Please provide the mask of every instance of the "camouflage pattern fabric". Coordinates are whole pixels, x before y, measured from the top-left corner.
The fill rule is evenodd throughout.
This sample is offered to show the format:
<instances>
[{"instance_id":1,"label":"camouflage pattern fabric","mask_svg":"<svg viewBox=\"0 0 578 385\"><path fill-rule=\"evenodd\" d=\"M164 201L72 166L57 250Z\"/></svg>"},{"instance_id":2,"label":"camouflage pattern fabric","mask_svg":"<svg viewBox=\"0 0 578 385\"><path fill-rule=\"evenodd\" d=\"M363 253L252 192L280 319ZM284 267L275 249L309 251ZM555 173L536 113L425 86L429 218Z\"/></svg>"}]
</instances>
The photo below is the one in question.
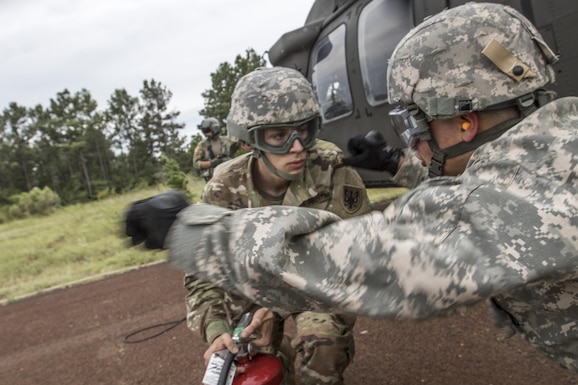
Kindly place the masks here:
<instances>
[{"instance_id":1,"label":"camouflage pattern fabric","mask_svg":"<svg viewBox=\"0 0 578 385\"><path fill-rule=\"evenodd\" d=\"M314 209L276 206L233 211L204 205L193 205L182 211L170 232L170 259L174 265L267 307L287 312L308 310L325 311L343 311L371 316L404 319L416 319L449 313L486 299L496 315L496 321L521 335L546 355L568 369L578 371L578 109L578 97L555 100L539 109L497 139L483 145L474 152L464 173L458 177L440 177L427 180L380 212L344 220L331 213Z\"/></svg>"},{"instance_id":2,"label":"camouflage pattern fabric","mask_svg":"<svg viewBox=\"0 0 578 385\"><path fill-rule=\"evenodd\" d=\"M315 144L308 152L308 165L301 180L292 181L282 200L282 205L311 207L328 210L343 218L368 213L369 201L362 180L355 170L341 165L342 153L338 146L318 139ZM353 358L354 346L352 331L355 321L355 316L313 312L295 313L296 334L291 341L291 346L297 354L297 376L302 384L339 384L343 382L343 372ZM231 325L235 324L246 311L254 311L260 307L253 302L227 292L192 275L185 275L185 286L187 290L187 322L190 329L199 334L204 341L211 342L223 333L231 333ZM230 209L265 206L269 201L260 195L252 177L252 169L256 159L248 152L217 168L213 177L204 188L201 202ZM280 347L282 334L274 340L273 349ZM264 352L273 352L270 348Z\"/></svg>"},{"instance_id":3,"label":"camouflage pattern fabric","mask_svg":"<svg viewBox=\"0 0 578 385\"><path fill-rule=\"evenodd\" d=\"M393 182L401 186L408 188L415 188L428 177L428 169L422 166L421 161L415 155L413 149L407 148L403 150L404 160L400 167L392 179Z\"/></svg>"},{"instance_id":4,"label":"camouflage pattern fabric","mask_svg":"<svg viewBox=\"0 0 578 385\"><path fill-rule=\"evenodd\" d=\"M522 15L513 8L497 4L472 2L462 6L448 9L428 19L410 31L399 43L393 53L388 65L388 103L415 104L430 117L443 118L480 110L529 94L553 81L555 77L551 64L557 61L557 57L545 43L536 28ZM506 67L501 69L481 52L498 45L512 55Z\"/></svg>"},{"instance_id":5,"label":"camouflage pattern fabric","mask_svg":"<svg viewBox=\"0 0 578 385\"><path fill-rule=\"evenodd\" d=\"M281 204L289 206L302 206L322 209L333 212L343 219L368 212L369 200L362 180L357 172L351 167L344 167L341 163L342 151L332 143L318 139L308 153L307 166L302 179L291 182ZM226 167L219 167L212 181L206 185L203 191L201 201L222 207L233 209L260 207L266 205L266 198L259 194L258 189L255 185L251 170L256 160L249 153L240 156L231 161Z\"/></svg>"},{"instance_id":6,"label":"camouflage pattern fabric","mask_svg":"<svg viewBox=\"0 0 578 385\"><path fill-rule=\"evenodd\" d=\"M231 108L227 117L227 128L229 133L244 132L255 126L280 125L284 123L293 123L309 119L319 114L319 106L317 102L310 82L297 70L285 67L261 67L241 78L235 87L232 97ZM247 138L248 143L255 144ZM237 130L230 126L238 126Z\"/></svg>"}]
</instances>

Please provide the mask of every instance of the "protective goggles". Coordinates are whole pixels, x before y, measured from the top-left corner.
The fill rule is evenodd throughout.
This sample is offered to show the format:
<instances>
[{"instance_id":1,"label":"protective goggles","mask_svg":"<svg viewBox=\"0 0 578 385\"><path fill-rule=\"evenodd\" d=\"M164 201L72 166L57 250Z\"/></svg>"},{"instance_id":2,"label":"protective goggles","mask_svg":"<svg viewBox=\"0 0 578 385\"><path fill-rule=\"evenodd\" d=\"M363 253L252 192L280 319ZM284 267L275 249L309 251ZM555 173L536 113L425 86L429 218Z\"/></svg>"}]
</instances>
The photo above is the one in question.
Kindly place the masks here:
<instances>
[{"instance_id":1,"label":"protective goggles","mask_svg":"<svg viewBox=\"0 0 578 385\"><path fill-rule=\"evenodd\" d=\"M253 146L263 151L278 154L285 154L289 152L295 140L299 140L302 145L305 149L309 149L314 144L319 128L320 120L317 115L312 118L294 123L285 123L281 125L276 125L256 126L249 129L249 134L253 142Z\"/></svg>"},{"instance_id":2,"label":"protective goggles","mask_svg":"<svg viewBox=\"0 0 578 385\"><path fill-rule=\"evenodd\" d=\"M210 123L208 123L202 122L201 124L197 125L197 128L201 130L204 134L206 134L210 132L212 132Z\"/></svg>"},{"instance_id":3,"label":"protective goggles","mask_svg":"<svg viewBox=\"0 0 578 385\"><path fill-rule=\"evenodd\" d=\"M411 105L405 108L399 106L389 112L389 113L394 129L403 142L410 148L414 148L416 145L418 140L430 140L431 136L428 123L433 119L428 119L426 115L415 105Z\"/></svg>"}]
</instances>

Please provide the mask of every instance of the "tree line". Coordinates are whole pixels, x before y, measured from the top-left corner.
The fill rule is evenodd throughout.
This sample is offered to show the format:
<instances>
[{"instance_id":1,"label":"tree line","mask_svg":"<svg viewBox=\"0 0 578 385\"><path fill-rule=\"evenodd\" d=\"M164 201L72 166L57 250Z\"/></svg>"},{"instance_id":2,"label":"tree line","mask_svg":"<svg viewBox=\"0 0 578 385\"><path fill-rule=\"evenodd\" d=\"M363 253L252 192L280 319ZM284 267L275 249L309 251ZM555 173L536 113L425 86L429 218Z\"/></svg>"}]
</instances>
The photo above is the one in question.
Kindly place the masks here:
<instances>
[{"instance_id":1,"label":"tree line","mask_svg":"<svg viewBox=\"0 0 578 385\"><path fill-rule=\"evenodd\" d=\"M188 143L180 132L186 124L178 121L180 111L170 111L168 107L173 94L160 82L152 79L144 81L138 96L131 95L124 89L116 89L110 97L104 110L99 109L97 103L86 88L74 93L65 89L50 100L48 106L37 105L29 108L12 101L0 114L0 207L13 204L18 194L27 193L34 189L49 189L57 195L63 205L89 201L162 182L165 177L162 166L163 158L175 162L185 174L192 171L192 156L195 146L202 138L198 132ZM244 56L238 55L233 64L227 62L220 64L216 72L211 73L212 89L202 92L206 105L199 113L202 117L214 116L224 123L230 104L230 97L238 79L258 66L266 65L264 59L256 54L253 49L247 49Z\"/></svg>"},{"instance_id":2,"label":"tree line","mask_svg":"<svg viewBox=\"0 0 578 385\"><path fill-rule=\"evenodd\" d=\"M35 187L43 188L47 186L59 196L64 204L76 203L96 199L99 193L124 191L140 184L153 184L160 154L166 154L169 158L180 159L186 165L184 140L178 133L185 125L176 121L180 113L168 111L168 105L173 94L159 82L145 79L139 97L132 96L124 89L118 89L113 92L104 111L98 110L97 103L86 88L74 93L66 89L58 93L55 98L50 99L49 106L39 105L29 108L12 101L1 115L2 130L0 138L0 202L7 203L12 195L29 191Z\"/></svg>"}]
</instances>

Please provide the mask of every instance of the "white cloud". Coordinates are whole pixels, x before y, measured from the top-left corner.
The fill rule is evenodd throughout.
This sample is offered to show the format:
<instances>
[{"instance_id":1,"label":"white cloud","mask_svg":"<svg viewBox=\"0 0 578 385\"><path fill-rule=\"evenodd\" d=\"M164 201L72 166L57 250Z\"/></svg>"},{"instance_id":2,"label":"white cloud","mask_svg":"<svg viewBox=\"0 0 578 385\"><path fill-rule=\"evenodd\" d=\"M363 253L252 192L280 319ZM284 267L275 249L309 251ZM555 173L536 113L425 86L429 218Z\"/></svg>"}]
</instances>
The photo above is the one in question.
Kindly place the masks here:
<instances>
[{"instance_id":1,"label":"white cloud","mask_svg":"<svg viewBox=\"0 0 578 385\"><path fill-rule=\"evenodd\" d=\"M215 71L220 63L233 61L236 55L244 53L246 49L253 48L261 54L271 47L282 34L302 26L314 0L275 1L271 0L120 0L26 0L0 2L0 22L3 32L0 36L0 108L5 109L11 101L30 108L40 103L45 106L64 88L74 93L85 87L104 109L108 99L115 89L125 88L131 95L136 96L144 80L153 79L162 83L173 93L172 108L181 111L181 119L189 127L195 127L200 118L196 112L203 107L202 92L210 87L210 73Z\"/></svg>"}]
</instances>

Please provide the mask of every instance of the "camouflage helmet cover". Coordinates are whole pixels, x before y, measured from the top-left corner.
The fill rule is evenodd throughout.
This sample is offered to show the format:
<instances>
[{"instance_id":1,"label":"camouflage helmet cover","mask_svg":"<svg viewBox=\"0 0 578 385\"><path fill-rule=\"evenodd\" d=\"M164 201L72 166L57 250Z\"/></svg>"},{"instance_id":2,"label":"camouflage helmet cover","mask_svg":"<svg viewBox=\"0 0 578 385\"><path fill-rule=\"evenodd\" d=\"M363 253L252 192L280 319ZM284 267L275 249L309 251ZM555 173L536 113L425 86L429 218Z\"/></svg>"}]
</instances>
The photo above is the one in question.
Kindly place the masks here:
<instances>
[{"instance_id":1,"label":"camouflage helmet cover","mask_svg":"<svg viewBox=\"0 0 578 385\"><path fill-rule=\"evenodd\" d=\"M261 67L242 77L238 82L233 92L231 100L231 107L227 119L227 132L234 139L240 139L250 144L254 144L249 134L250 129L257 126L276 126L304 121L319 116L319 108L311 84L299 71L284 67L275 67L269 68Z\"/></svg>"},{"instance_id":2,"label":"camouflage helmet cover","mask_svg":"<svg viewBox=\"0 0 578 385\"><path fill-rule=\"evenodd\" d=\"M499 4L483 3L469 3L449 9L427 19L407 34L397 46L390 59L387 73L389 104L415 104L431 118L451 117L473 111L477 111L509 101L530 93L554 80L554 72L550 65L557 61L557 57L544 41L535 27L522 15L513 8Z\"/></svg>"},{"instance_id":3,"label":"camouflage helmet cover","mask_svg":"<svg viewBox=\"0 0 578 385\"><path fill-rule=\"evenodd\" d=\"M204 119L198 127L201 131L205 131L209 128L213 134L214 135L219 135L221 131L220 123L219 122L216 118L210 117L205 119Z\"/></svg>"}]
</instances>

